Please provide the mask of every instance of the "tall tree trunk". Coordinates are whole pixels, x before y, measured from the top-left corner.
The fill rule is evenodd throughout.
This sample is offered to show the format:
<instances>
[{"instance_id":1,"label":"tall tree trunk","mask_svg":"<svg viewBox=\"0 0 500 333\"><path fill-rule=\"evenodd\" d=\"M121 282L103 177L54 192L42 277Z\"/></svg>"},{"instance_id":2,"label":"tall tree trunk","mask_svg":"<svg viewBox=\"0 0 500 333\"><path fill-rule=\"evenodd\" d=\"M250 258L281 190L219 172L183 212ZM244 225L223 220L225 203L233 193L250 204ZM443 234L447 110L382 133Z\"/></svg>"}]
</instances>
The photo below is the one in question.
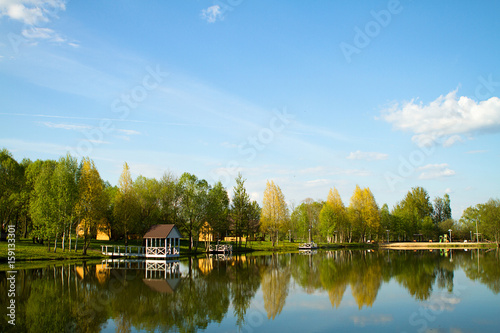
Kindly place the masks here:
<instances>
[{"instance_id":1,"label":"tall tree trunk","mask_svg":"<svg viewBox=\"0 0 500 333\"><path fill-rule=\"evenodd\" d=\"M54 253L56 253L57 247L57 237L58 239L57 234L57 228L55 233L54 248Z\"/></svg>"},{"instance_id":2,"label":"tall tree trunk","mask_svg":"<svg viewBox=\"0 0 500 333\"><path fill-rule=\"evenodd\" d=\"M66 226L64 225L63 233L62 238L62 250L64 253L65 249L65 245L66 231Z\"/></svg>"}]
</instances>

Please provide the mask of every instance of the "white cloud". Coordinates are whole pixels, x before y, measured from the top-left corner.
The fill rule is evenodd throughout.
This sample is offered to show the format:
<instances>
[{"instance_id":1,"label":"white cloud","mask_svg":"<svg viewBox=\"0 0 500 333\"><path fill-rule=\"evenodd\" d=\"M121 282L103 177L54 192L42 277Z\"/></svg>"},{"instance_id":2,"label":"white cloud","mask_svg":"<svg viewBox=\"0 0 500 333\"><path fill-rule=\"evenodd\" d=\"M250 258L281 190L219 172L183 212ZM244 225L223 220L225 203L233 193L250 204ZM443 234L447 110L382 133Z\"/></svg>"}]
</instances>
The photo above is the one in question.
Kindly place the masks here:
<instances>
[{"instance_id":1,"label":"white cloud","mask_svg":"<svg viewBox=\"0 0 500 333\"><path fill-rule=\"evenodd\" d=\"M141 133L139 132L134 130L120 129L116 129L117 132L124 133L126 135L138 135Z\"/></svg>"},{"instance_id":2,"label":"white cloud","mask_svg":"<svg viewBox=\"0 0 500 333\"><path fill-rule=\"evenodd\" d=\"M414 133L412 140L421 146L428 146L439 142L446 147L470 137L475 133L500 132L500 99L495 97L479 102L465 96L457 97L457 89L425 105L414 100L404 103L395 105L382 111L382 118L386 121L393 124L394 128L404 131L409 131Z\"/></svg>"},{"instance_id":3,"label":"white cloud","mask_svg":"<svg viewBox=\"0 0 500 333\"><path fill-rule=\"evenodd\" d=\"M315 180L307 181L305 185L305 186L310 187L323 186L328 184L332 182L331 181L327 179L317 179Z\"/></svg>"},{"instance_id":4,"label":"white cloud","mask_svg":"<svg viewBox=\"0 0 500 333\"><path fill-rule=\"evenodd\" d=\"M50 17L57 17L56 13L61 10L65 10L66 9L64 0L0 0L0 17L5 16L13 20L20 21L28 25L36 25L42 23L50 22Z\"/></svg>"},{"instance_id":5,"label":"white cloud","mask_svg":"<svg viewBox=\"0 0 500 333\"><path fill-rule=\"evenodd\" d=\"M50 128L64 129L67 130L77 130L79 131L88 130L92 128L92 126L84 125L66 124L62 123L44 122L39 122L43 125Z\"/></svg>"},{"instance_id":6,"label":"white cloud","mask_svg":"<svg viewBox=\"0 0 500 333\"><path fill-rule=\"evenodd\" d=\"M49 40L49 41L61 43L66 41L66 39L62 37L52 29L46 28L31 27L31 28L22 30L22 35L28 39L38 39Z\"/></svg>"},{"instance_id":7,"label":"white cloud","mask_svg":"<svg viewBox=\"0 0 500 333\"><path fill-rule=\"evenodd\" d=\"M373 152L362 152L358 150L359 151L353 152L351 152L347 157L347 159L362 160L372 161L373 160L384 160L388 158L388 155L383 153Z\"/></svg>"},{"instance_id":8,"label":"white cloud","mask_svg":"<svg viewBox=\"0 0 500 333\"><path fill-rule=\"evenodd\" d=\"M224 142L220 143L221 146L225 148L231 148L229 149L238 148L238 145L236 144L231 143L227 142Z\"/></svg>"},{"instance_id":9,"label":"white cloud","mask_svg":"<svg viewBox=\"0 0 500 333\"><path fill-rule=\"evenodd\" d=\"M448 164L445 163L441 164L429 164L418 168L417 170L422 172L419 176L419 179L434 179L444 177L452 176L456 174L455 170L450 169Z\"/></svg>"},{"instance_id":10,"label":"white cloud","mask_svg":"<svg viewBox=\"0 0 500 333\"><path fill-rule=\"evenodd\" d=\"M99 127L87 125L79 124L54 123L52 122L38 122L41 124L49 128L50 128L79 131L85 131L94 130L101 131L104 135L104 132ZM113 129L113 131L118 133L122 133L124 135L115 135L113 136L127 141L130 140L129 136L134 135L140 135L141 133L135 130L123 129ZM105 143L110 143L106 142L102 141Z\"/></svg>"},{"instance_id":11,"label":"white cloud","mask_svg":"<svg viewBox=\"0 0 500 333\"><path fill-rule=\"evenodd\" d=\"M209 23L215 23L218 19L221 20L223 19L221 8L219 5L213 5L213 6L206 8L208 9L203 9L201 13L201 17Z\"/></svg>"}]
</instances>

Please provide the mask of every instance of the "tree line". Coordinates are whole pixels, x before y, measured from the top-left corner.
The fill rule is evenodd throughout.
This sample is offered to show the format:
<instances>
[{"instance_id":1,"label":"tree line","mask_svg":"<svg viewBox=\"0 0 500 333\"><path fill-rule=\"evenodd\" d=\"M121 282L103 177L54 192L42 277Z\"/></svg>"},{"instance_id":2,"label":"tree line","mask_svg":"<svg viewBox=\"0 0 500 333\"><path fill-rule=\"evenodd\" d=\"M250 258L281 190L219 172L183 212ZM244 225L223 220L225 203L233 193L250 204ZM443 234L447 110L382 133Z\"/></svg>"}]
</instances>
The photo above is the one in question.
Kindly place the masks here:
<instances>
[{"instance_id":1,"label":"tree line","mask_svg":"<svg viewBox=\"0 0 500 333\"><path fill-rule=\"evenodd\" d=\"M15 224L19 236L43 243L56 251L59 241L62 248L72 248L72 238L76 238L76 249L81 234L82 249L86 251L99 228L110 234L113 239L123 239L126 246L130 237L141 236L154 224L165 223L176 224L185 237L189 239L189 248L198 247L199 235L213 234L217 240L229 236L237 237L241 246L242 239L269 239L275 246L279 241L311 240L327 242L406 241L437 241L441 235L451 235L453 240L486 238L500 242L500 201L496 199L467 208L459 220L452 220L449 194L431 199L423 187L412 188L403 199L390 209L387 204L379 207L370 188L356 187L346 207L336 188L331 188L325 201L306 198L298 206L288 205L280 186L269 180L264 191L262 208L250 198L245 188L245 179L239 174L230 199L228 192L220 181L212 185L190 173L184 173L179 178L168 172L158 179L140 176L133 180L126 162L116 187L102 179L92 160L84 157L80 162L69 154L57 160L33 161L24 158L19 164L7 150L3 148L0 152L0 218L3 233L8 224Z\"/></svg>"},{"instance_id":2,"label":"tree line","mask_svg":"<svg viewBox=\"0 0 500 333\"><path fill-rule=\"evenodd\" d=\"M336 188L330 189L326 201L307 198L298 205L289 207L279 186L272 181L268 181L264 192L262 212L260 218L260 232L268 235L273 244L287 239L291 241L297 239L310 241L315 240L326 242L408 241L437 241L442 237L451 235L451 240L479 240L479 233L483 239L489 239L499 243L500 237L500 201L492 198L486 203L467 208L459 220L452 219L449 194L445 194L441 197L435 197L432 201L427 191L421 187L415 187L408 191L404 198L390 209L386 203L380 209L370 189L356 186L347 207L343 202Z\"/></svg>"},{"instance_id":3,"label":"tree line","mask_svg":"<svg viewBox=\"0 0 500 333\"><path fill-rule=\"evenodd\" d=\"M234 256L231 261L217 261L213 259L192 257L185 263L187 272L181 276L174 293L161 293L148 287L144 281L144 271L139 270L115 271L101 270L99 265L75 264L52 265L30 270L20 270L17 275L17 282L24 287L19 289L17 309L19 320L16 325L19 331L34 332L63 332L70 331L97 332L112 317L115 321L118 332L131 331L132 326L150 331L171 331L190 332L205 328L211 323L219 323L232 314L239 329L243 329L250 323L255 323L255 313L251 308L254 303L262 304L263 315L272 320L279 318L288 300L292 281L296 290L313 294L328 294L332 310L340 308L346 297L360 308L373 306L383 284L392 282L398 285L417 301L431 300L435 289L446 290L451 293L456 287L453 282L456 270L463 270L467 278L489 289L497 296L500 292L499 278L500 274L499 252L467 252L461 251L406 254L398 251L380 251L374 252L345 250L331 252L323 251L311 256L287 254L274 254L266 256ZM8 284L3 282L0 286L0 293L7 294ZM0 298L0 307L8 306L8 297ZM7 331L7 321L0 321L0 331ZM0 272L0 281L5 281L5 272ZM82 271L83 278L76 271Z\"/></svg>"},{"instance_id":4,"label":"tree line","mask_svg":"<svg viewBox=\"0 0 500 333\"><path fill-rule=\"evenodd\" d=\"M208 222L211 233L222 238L228 234L241 238L257 232L260 208L257 202L251 200L245 188L245 180L240 174L237 178L231 202L227 191L220 181L211 186L205 179L199 179L193 174L185 173L178 178L170 173L165 173L162 178L157 179L140 176L133 181L127 163L125 163L117 187L102 179L93 161L85 157L79 162L69 154L57 160L33 161L24 158L19 164L7 150L0 150L0 218L3 234L8 225L15 225L17 234L23 238L32 237L34 242L46 243L49 250L56 251L59 240L62 250L72 248L71 239L76 239L75 250L78 246L79 237L84 254L100 229L116 240L123 239L126 246L130 237L141 237L153 224L176 224L185 237L189 238L189 247L198 246L198 237Z\"/></svg>"}]
</instances>

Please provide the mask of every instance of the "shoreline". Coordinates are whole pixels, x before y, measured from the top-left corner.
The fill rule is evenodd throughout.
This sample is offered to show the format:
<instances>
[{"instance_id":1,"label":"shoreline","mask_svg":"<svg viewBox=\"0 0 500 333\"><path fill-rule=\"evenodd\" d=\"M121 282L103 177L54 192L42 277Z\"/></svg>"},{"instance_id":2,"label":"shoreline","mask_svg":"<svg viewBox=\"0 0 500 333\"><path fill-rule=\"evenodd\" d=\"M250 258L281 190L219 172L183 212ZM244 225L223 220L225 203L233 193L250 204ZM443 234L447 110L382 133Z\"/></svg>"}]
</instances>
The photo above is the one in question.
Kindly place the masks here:
<instances>
[{"instance_id":1,"label":"shoreline","mask_svg":"<svg viewBox=\"0 0 500 333\"><path fill-rule=\"evenodd\" d=\"M385 249L414 250L437 249L475 249L494 248L498 247L496 243L488 243L484 242L478 243L473 242L469 243L456 242L446 243L435 243L413 242L395 242L393 243L380 243L379 248Z\"/></svg>"}]
</instances>

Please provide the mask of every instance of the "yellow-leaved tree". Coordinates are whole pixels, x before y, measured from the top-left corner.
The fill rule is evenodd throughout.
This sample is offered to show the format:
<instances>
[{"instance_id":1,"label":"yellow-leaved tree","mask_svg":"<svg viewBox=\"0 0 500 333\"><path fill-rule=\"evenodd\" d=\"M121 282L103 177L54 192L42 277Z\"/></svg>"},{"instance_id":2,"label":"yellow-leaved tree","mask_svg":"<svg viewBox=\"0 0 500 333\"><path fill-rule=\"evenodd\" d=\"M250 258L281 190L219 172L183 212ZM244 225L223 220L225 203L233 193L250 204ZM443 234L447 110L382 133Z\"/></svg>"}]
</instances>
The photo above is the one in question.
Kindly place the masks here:
<instances>
[{"instance_id":1,"label":"yellow-leaved tree","mask_svg":"<svg viewBox=\"0 0 500 333\"><path fill-rule=\"evenodd\" d=\"M357 184L355 190L351 198L348 213L353 232L358 236L360 241L364 241L367 232L370 236L372 232L377 232L380 225L380 215L379 210L373 195L369 188L361 189Z\"/></svg>"},{"instance_id":2,"label":"yellow-leaved tree","mask_svg":"<svg viewBox=\"0 0 500 333\"><path fill-rule=\"evenodd\" d=\"M270 233L271 240L273 245L273 247L278 240L279 236L279 230L283 231L283 229L286 225L289 217L287 205L285 201L285 198L279 186L275 185L273 181L267 181L263 197L263 206L261 212L261 227L264 233Z\"/></svg>"},{"instance_id":3,"label":"yellow-leaved tree","mask_svg":"<svg viewBox=\"0 0 500 333\"><path fill-rule=\"evenodd\" d=\"M99 222L104 215L104 209L103 182L95 166L93 161L87 157L82 159L81 172L79 183L79 199L76 207L76 211L81 220L80 226L83 230L84 237L83 254L85 255L87 250L90 245L91 237L91 233L95 233Z\"/></svg>"},{"instance_id":4,"label":"yellow-leaved tree","mask_svg":"<svg viewBox=\"0 0 500 333\"><path fill-rule=\"evenodd\" d=\"M336 188L332 188L329 192L326 202L321 210L319 217L320 222L319 227L321 233L323 237L330 241L335 238L339 239L342 243L345 236L349 231L349 222L347 216L347 210Z\"/></svg>"}]
</instances>

